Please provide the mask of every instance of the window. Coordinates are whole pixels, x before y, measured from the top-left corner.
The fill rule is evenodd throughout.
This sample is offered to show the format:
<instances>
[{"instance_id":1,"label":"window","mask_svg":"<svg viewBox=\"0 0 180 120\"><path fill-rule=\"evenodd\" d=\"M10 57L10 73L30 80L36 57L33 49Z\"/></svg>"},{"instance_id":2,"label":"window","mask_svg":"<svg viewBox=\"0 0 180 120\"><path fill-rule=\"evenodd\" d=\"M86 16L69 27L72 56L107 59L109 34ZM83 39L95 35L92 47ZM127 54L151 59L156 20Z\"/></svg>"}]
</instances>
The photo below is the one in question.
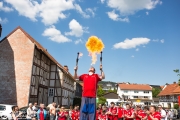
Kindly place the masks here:
<instances>
[{"instance_id":1,"label":"window","mask_svg":"<svg viewBox=\"0 0 180 120\"><path fill-rule=\"evenodd\" d=\"M138 93L140 91L134 91L134 93Z\"/></svg>"},{"instance_id":2,"label":"window","mask_svg":"<svg viewBox=\"0 0 180 120\"><path fill-rule=\"evenodd\" d=\"M148 91L144 91L144 93L148 94L150 92Z\"/></svg>"},{"instance_id":3,"label":"window","mask_svg":"<svg viewBox=\"0 0 180 120\"><path fill-rule=\"evenodd\" d=\"M6 110L6 106L1 106L0 104L0 111L5 111Z\"/></svg>"},{"instance_id":4,"label":"window","mask_svg":"<svg viewBox=\"0 0 180 120\"><path fill-rule=\"evenodd\" d=\"M53 97L54 95L54 88L49 88L48 95L49 97Z\"/></svg>"},{"instance_id":5,"label":"window","mask_svg":"<svg viewBox=\"0 0 180 120\"><path fill-rule=\"evenodd\" d=\"M134 96L133 98L138 98L138 96Z\"/></svg>"},{"instance_id":6,"label":"window","mask_svg":"<svg viewBox=\"0 0 180 120\"><path fill-rule=\"evenodd\" d=\"M128 93L128 91L124 91L124 93Z\"/></svg>"},{"instance_id":7,"label":"window","mask_svg":"<svg viewBox=\"0 0 180 120\"><path fill-rule=\"evenodd\" d=\"M148 98L148 96L144 96L144 98Z\"/></svg>"}]
</instances>

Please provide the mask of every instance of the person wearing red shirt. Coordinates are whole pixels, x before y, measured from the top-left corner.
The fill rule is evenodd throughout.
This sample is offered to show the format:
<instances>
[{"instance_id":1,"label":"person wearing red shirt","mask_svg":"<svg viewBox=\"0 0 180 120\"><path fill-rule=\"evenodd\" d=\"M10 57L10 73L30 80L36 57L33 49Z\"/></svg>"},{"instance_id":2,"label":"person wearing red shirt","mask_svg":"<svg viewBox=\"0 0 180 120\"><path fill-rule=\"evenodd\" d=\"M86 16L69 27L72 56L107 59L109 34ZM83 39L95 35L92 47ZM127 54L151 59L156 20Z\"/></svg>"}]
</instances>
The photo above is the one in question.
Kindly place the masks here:
<instances>
[{"instance_id":1,"label":"person wearing red shirt","mask_svg":"<svg viewBox=\"0 0 180 120\"><path fill-rule=\"evenodd\" d=\"M161 114L158 112L156 112L156 106L150 106L149 111L146 112L147 116L148 114L148 119L146 120L161 120Z\"/></svg>"},{"instance_id":2,"label":"person wearing red shirt","mask_svg":"<svg viewBox=\"0 0 180 120\"><path fill-rule=\"evenodd\" d=\"M72 120L79 120L80 114L79 109L78 111L78 107L77 104L74 108L74 110L72 110L71 117Z\"/></svg>"},{"instance_id":3,"label":"person wearing red shirt","mask_svg":"<svg viewBox=\"0 0 180 120\"><path fill-rule=\"evenodd\" d=\"M109 120L118 120L118 109L119 108L115 107L115 103L113 102L111 102L111 107L110 107L108 112L107 112Z\"/></svg>"},{"instance_id":4,"label":"person wearing red shirt","mask_svg":"<svg viewBox=\"0 0 180 120\"><path fill-rule=\"evenodd\" d=\"M58 120L66 120L68 115L68 114L64 109L64 107L61 107L59 112L57 113L58 117Z\"/></svg>"},{"instance_id":5,"label":"person wearing red shirt","mask_svg":"<svg viewBox=\"0 0 180 120\"><path fill-rule=\"evenodd\" d=\"M108 120L107 113L106 115L106 110L103 110L101 114L98 116L98 120Z\"/></svg>"},{"instance_id":6,"label":"person wearing red shirt","mask_svg":"<svg viewBox=\"0 0 180 120\"><path fill-rule=\"evenodd\" d=\"M101 115L101 111L100 108L97 108L96 113L96 120L98 120L99 115Z\"/></svg>"},{"instance_id":7,"label":"person wearing red shirt","mask_svg":"<svg viewBox=\"0 0 180 120\"><path fill-rule=\"evenodd\" d=\"M74 79L78 79L79 78L80 81L83 81L83 89L81 105L80 114L80 120L95 120L96 118L96 96L97 86L98 82L105 78L105 77L104 73L102 69L102 65L100 65L101 75L95 74L95 68L93 67L92 66L89 70L89 74L84 74L78 77L77 74L77 69L78 69L77 65L74 69L75 71L74 75Z\"/></svg>"},{"instance_id":8,"label":"person wearing red shirt","mask_svg":"<svg viewBox=\"0 0 180 120\"><path fill-rule=\"evenodd\" d=\"M118 120L123 120L124 116L124 109L121 104L119 104L118 111Z\"/></svg>"},{"instance_id":9,"label":"person wearing red shirt","mask_svg":"<svg viewBox=\"0 0 180 120\"><path fill-rule=\"evenodd\" d=\"M133 120L134 118L134 112L132 108L131 108L129 104L126 104L126 110L124 110L124 116L125 120Z\"/></svg>"},{"instance_id":10,"label":"person wearing red shirt","mask_svg":"<svg viewBox=\"0 0 180 120\"><path fill-rule=\"evenodd\" d=\"M134 113L135 119L137 120L141 120L146 117L146 113L142 110L140 105L138 105L137 104L136 109Z\"/></svg>"}]
</instances>

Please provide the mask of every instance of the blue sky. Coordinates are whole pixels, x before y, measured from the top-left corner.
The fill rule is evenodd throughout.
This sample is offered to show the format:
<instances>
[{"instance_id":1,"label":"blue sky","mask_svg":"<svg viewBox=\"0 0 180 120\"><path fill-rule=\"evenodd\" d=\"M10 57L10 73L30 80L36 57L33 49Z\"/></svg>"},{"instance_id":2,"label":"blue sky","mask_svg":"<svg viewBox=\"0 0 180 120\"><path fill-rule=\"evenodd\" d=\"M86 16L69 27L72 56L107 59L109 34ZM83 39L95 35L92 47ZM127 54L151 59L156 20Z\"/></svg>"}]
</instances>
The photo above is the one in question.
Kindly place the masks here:
<instances>
[{"instance_id":1,"label":"blue sky","mask_svg":"<svg viewBox=\"0 0 180 120\"><path fill-rule=\"evenodd\" d=\"M3 26L3 30L1 39L11 32L14 29L19 25L36 40L46 48L51 55L62 65L68 65L71 73L73 74L77 52L82 52L83 54L79 61L79 67L78 74L86 73L91 64L91 57L88 56L88 52L85 46L86 42L90 36L94 35L102 39L105 46L103 53L103 66L106 77L105 81L123 82L127 82L143 84L150 84L163 85L166 83L171 83L178 80L178 76L172 71L175 69L180 69L180 6L180 0L174 0L173 1L167 0L107 0L45 0L0 0L0 22ZM99 55L98 60L94 66L99 74Z\"/></svg>"}]
</instances>

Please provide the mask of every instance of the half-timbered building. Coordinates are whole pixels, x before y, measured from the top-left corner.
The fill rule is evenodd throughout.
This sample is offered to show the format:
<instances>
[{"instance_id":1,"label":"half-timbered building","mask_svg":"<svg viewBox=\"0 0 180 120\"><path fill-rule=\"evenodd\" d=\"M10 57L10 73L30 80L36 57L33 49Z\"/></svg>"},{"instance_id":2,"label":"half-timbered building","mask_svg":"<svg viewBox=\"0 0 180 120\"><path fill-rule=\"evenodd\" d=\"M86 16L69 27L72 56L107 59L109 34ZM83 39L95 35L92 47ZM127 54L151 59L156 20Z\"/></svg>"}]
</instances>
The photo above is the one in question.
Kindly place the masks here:
<instances>
[{"instance_id":1,"label":"half-timbered building","mask_svg":"<svg viewBox=\"0 0 180 120\"><path fill-rule=\"evenodd\" d=\"M58 105L69 106L73 104L73 99L75 95L75 88L76 82L70 73L49 54L45 48L44 48L34 39L20 27L18 27L0 41L0 97L0 104L14 104L20 106L18 107L27 106L29 102L33 103L35 102L39 103L43 103L47 105L55 101ZM77 86L80 87L82 86Z\"/></svg>"}]
</instances>

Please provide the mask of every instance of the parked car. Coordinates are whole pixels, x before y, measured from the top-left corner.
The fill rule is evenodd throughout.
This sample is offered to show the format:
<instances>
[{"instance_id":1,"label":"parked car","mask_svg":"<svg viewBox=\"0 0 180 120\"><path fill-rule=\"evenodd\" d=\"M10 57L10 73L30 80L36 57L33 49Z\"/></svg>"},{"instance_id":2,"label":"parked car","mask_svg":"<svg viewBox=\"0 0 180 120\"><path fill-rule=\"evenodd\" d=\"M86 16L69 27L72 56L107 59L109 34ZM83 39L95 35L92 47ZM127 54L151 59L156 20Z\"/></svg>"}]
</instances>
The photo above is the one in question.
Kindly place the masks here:
<instances>
[{"instance_id":1,"label":"parked car","mask_svg":"<svg viewBox=\"0 0 180 120\"><path fill-rule=\"evenodd\" d=\"M11 120L12 118L11 112L12 114L12 109L15 105L1 104L0 105L0 119L5 120Z\"/></svg>"}]
</instances>

